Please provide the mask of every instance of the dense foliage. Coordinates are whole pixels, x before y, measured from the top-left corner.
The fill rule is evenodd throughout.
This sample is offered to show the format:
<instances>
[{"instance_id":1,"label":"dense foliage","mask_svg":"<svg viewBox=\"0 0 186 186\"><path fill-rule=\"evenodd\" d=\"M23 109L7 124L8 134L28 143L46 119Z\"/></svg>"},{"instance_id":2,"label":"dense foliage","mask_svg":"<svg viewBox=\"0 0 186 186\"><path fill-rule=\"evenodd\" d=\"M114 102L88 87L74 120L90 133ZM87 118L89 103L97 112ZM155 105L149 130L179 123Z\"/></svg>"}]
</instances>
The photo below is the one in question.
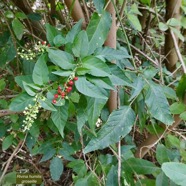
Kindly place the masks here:
<instances>
[{"instance_id":1,"label":"dense foliage","mask_svg":"<svg viewBox=\"0 0 186 186\"><path fill-rule=\"evenodd\" d=\"M186 112L185 99L186 81L184 41L184 33L186 25L184 14L186 10L185 1L182 1L180 19L173 17L165 19L166 3L162 1L143 0L139 1L106 1L102 0L86 1L80 1L86 16L86 24L82 18L74 22L73 9L76 5L73 0L69 10L66 1L43 1L44 5L37 5L37 1L29 1L30 10L26 12L13 0L8 2L4 1L0 3L1 24L0 29L0 94L0 132L2 160L7 162L1 162L1 185L8 185L15 184L16 173L25 170L29 172L43 174L43 185L66 185L85 186L104 185L108 186L127 185L143 185L152 186L185 185L186 175L186 145L185 128ZM174 70L170 70L170 64L164 61L169 54L165 55L163 51L166 47L166 34L172 36L178 57ZM105 44L112 26L113 18L107 8L109 3L114 7L117 19L117 45L115 49ZM107 102L112 99L117 102L117 107L111 113ZM117 92L117 99L113 99L110 92ZM146 15L147 19L144 25L142 19ZM61 13L64 20L59 19ZM55 15L51 14L54 9Z\"/></svg>"}]
</instances>

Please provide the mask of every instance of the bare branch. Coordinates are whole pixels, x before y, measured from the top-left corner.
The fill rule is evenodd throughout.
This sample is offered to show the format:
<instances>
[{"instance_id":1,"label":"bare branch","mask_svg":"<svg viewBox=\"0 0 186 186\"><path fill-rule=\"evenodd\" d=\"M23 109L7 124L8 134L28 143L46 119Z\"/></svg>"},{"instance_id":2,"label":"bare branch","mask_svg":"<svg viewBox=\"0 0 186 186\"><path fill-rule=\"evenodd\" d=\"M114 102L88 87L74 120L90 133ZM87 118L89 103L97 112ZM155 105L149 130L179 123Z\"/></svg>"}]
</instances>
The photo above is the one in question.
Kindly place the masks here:
<instances>
[{"instance_id":1,"label":"bare branch","mask_svg":"<svg viewBox=\"0 0 186 186\"><path fill-rule=\"evenodd\" d=\"M19 114L23 112L17 112L9 110L0 110L0 117L6 116L6 115Z\"/></svg>"}]
</instances>

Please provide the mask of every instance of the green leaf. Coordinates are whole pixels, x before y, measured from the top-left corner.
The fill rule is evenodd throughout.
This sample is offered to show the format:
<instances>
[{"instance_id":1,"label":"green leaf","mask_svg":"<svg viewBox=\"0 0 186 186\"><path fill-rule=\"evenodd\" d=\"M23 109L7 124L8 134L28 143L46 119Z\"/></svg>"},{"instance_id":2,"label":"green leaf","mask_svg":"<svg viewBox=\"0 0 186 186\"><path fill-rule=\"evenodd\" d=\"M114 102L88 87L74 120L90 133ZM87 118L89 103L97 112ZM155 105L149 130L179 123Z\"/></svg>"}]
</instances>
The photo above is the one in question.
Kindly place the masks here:
<instances>
[{"instance_id":1,"label":"green leaf","mask_svg":"<svg viewBox=\"0 0 186 186\"><path fill-rule=\"evenodd\" d=\"M63 158L69 161L74 161L75 159L70 155L74 155L76 153L76 149L77 149L75 146L70 144L71 143L63 142L62 144L62 148L58 151L59 155L63 156Z\"/></svg>"},{"instance_id":2,"label":"green leaf","mask_svg":"<svg viewBox=\"0 0 186 186\"><path fill-rule=\"evenodd\" d=\"M46 60L46 55L41 55L37 61L34 67L33 73L32 76L34 83L40 85L45 85L43 84L48 83L49 79L49 73L48 68L46 63L47 59Z\"/></svg>"},{"instance_id":3,"label":"green leaf","mask_svg":"<svg viewBox=\"0 0 186 186\"><path fill-rule=\"evenodd\" d=\"M159 28L161 31L165 31L169 29L168 25L166 23L160 22L159 23Z\"/></svg>"},{"instance_id":4,"label":"green leaf","mask_svg":"<svg viewBox=\"0 0 186 186\"><path fill-rule=\"evenodd\" d=\"M153 117L167 125L171 125L173 123L173 119L170 113L169 106L168 102L165 96L161 87L161 86L158 85L152 82L149 85L149 87L145 98L145 102L152 116Z\"/></svg>"},{"instance_id":5,"label":"green leaf","mask_svg":"<svg viewBox=\"0 0 186 186\"><path fill-rule=\"evenodd\" d=\"M113 165L112 166L108 173L106 181L106 186L118 186L118 182L117 175L118 177L117 171L117 167Z\"/></svg>"},{"instance_id":6,"label":"green leaf","mask_svg":"<svg viewBox=\"0 0 186 186\"><path fill-rule=\"evenodd\" d=\"M118 50L108 47L103 47L105 48L100 48L96 50L94 55L96 55L94 56L104 61L104 59L107 59L109 61L115 60L119 60L127 58L131 58L131 56L127 53L125 53L127 52L122 50Z\"/></svg>"},{"instance_id":7,"label":"green leaf","mask_svg":"<svg viewBox=\"0 0 186 186\"><path fill-rule=\"evenodd\" d=\"M25 13L21 12L16 12L15 15L17 18L23 20L23 19L27 19L27 17Z\"/></svg>"},{"instance_id":8,"label":"green leaf","mask_svg":"<svg viewBox=\"0 0 186 186\"><path fill-rule=\"evenodd\" d=\"M1 93L2 89L3 91L6 86L5 79L3 78L1 79L0 80L0 91Z\"/></svg>"},{"instance_id":9,"label":"green leaf","mask_svg":"<svg viewBox=\"0 0 186 186\"><path fill-rule=\"evenodd\" d=\"M158 144L156 150L156 158L159 164L161 164L165 162L169 162L168 151L166 147L162 144Z\"/></svg>"},{"instance_id":10,"label":"green leaf","mask_svg":"<svg viewBox=\"0 0 186 186\"><path fill-rule=\"evenodd\" d=\"M42 158L39 162L40 163L41 163L48 160L54 156L56 152L57 151L53 148L50 148L50 150L47 149Z\"/></svg>"},{"instance_id":11,"label":"green leaf","mask_svg":"<svg viewBox=\"0 0 186 186\"><path fill-rule=\"evenodd\" d=\"M110 75L111 73L109 68L106 63L105 63L99 59L94 57L87 57L89 58L85 58L82 63L82 67L90 70L87 73L97 77L105 77Z\"/></svg>"},{"instance_id":12,"label":"green leaf","mask_svg":"<svg viewBox=\"0 0 186 186\"><path fill-rule=\"evenodd\" d=\"M50 57L51 62L60 67L63 69L72 69L76 66L73 64L72 65L74 58L73 60L73 56L70 54L66 52L59 50L48 49L49 59Z\"/></svg>"},{"instance_id":13,"label":"green leaf","mask_svg":"<svg viewBox=\"0 0 186 186\"><path fill-rule=\"evenodd\" d=\"M34 137L36 139L39 137L40 133L40 121L39 120L35 120L30 129L29 132L33 138Z\"/></svg>"},{"instance_id":14,"label":"green leaf","mask_svg":"<svg viewBox=\"0 0 186 186\"><path fill-rule=\"evenodd\" d=\"M169 185L169 180L167 176L162 172L156 177L156 186L162 186Z\"/></svg>"},{"instance_id":15,"label":"green leaf","mask_svg":"<svg viewBox=\"0 0 186 186\"><path fill-rule=\"evenodd\" d=\"M5 12L5 15L6 17L12 19L10 18L14 18L14 13L11 11L9 10Z\"/></svg>"},{"instance_id":16,"label":"green leaf","mask_svg":"<svg viewBox=\"0 0 186 186\"><path fill-rule=\"evenodd\" d=\"M102 99L88 98L87 96L87 109L86 107L87 112L89 125L92 131L94 132L96 124L97 121L100 115L103 108L107 101L106 99Z\"/></svg>"},{"instance_id":17,"label":"green leaf","mask_svg":"<svg viewBox=\"0 0 186 186\"><path fill-rule=\"evenodd\" d=\"M70 99L71 101L75 103L79 103L80 97L80 96L77 92L73 92L72 94L71 92Z\"/></svg>"},{"instance_id":18,"label":"green leaf","mask_svg":"<svg viewBox=\"0 0 186 186\"><path fill-rule=\"evenodd\" d=\"M183 186L185 186L186 174L186 164L175 162L166 162L168 163L163 163L162 165L162 169L166 176L171 180L178 185Z\"/></svg>"},{"instance_id":19,"label":"green leaf","mask_svg":"<svg viewBox=\"0 0 186 186\"><path fill-rule=\"evenodd\" d=\"M93 2L98 13L101 14L103 10L105 2L105 0L93 0Z\"/></svg>"},{"instance_id":20,"label":"green leaf","mask_svg":"<svg viewBox=\"0 0 186 186\"><path fill-rule=\"evenodd\" d=\"M178 28L171 27L171 29L178 38L183 42L184 42L184 37L183 34L179 31L181 30L176 29Z\"/></svg>"},{"instance_id":21,"label":"green leaf","mask_svg":"<svg viewBox=\"0 0 186 186\"><path fill-rule=\"evenodd\" d=\"M155 186L155 180L153 179L149 179L145 178L147 179L141 179L136 182L135 186Z\"/></svg>"},{"instance_id":22,"label":"green leaf","mask_svg":"<svg viewBox=\"0 0 186 186\"><path fill-rule=\"evenodd\" d=\"M85 58L83 57L87 56L89 48L89 44L88 37L86 31L82 30L84 31L79 32L79 33L75 38L74 42L73 43L72 50L75 56L78 57Z\"/></svg>"},{"instance_id":23,"label":"green leaf","mask_svg":"<svg viewBox=\"0 0 186 186\"><path fill-rule=\"evenodd\" d=\"M80 19L72 28L68 33L66 36L66 43L69 43L67 42L72 43L73 43L75 37L80 31L82 26L83 20L84 19Z\"/></svg>"},{"instance_id":24,"label":"green leaf","mask_svg":"<svg viewBox=\"0 0 186 186\"><path fill-rule=\"evenodd\" d=\"M112 75L109 76L110 80L111 80L112 84L118 86L116 85L120 86L118 85L123 85L131 87L131 83L127 77L126 76L123 70L116 65L110 65L109 68L110 66L110 70L112 74Z\"/></svg>"},{"instance_id":25,"label":"green leaf","mask_svg":"<svg viewBox=\"0 0 186 186\"><path fill-rule=\"evenodd\" d=\"M44 99L46 100L40 100L39 102L41 103L41 107L47 110L53 111L57 111L55 107L53 105L49 99Z\"/></svg>"},{"instance_id":26,"label":"green leaf","mask_svg":"<svg viewBox=\"0 0 186 186\"><path fill-rule=\"evenodd\" d=\"M139 95L143 89L145 84L144 80L140 77L138 77L134 82L133 84L134 90L132 91L131 96L129 100L130 101Z\"/></svg>"},{"instance_id":27,"label":"green leaf","mask_svg":"<svg viewBox=\"0 0 186 186\"><path fill-rule=\"evenodd\" d=\"M155 166L152 162L142 159L135 158L131 158L127 160L122 163L122 164L124 168L124 170L128 171L129 172L134 172L138 174L152 174L157 172L161 169L160 168Z\"/></svg>"},{"instance_id":28,"label":"green leaf","mask_svg":"<svg viewBox=\"0 0 186 186\"><path fill-rule=\"evenodd\" d=\"M64 77L67 77L71 75L72 71L67 71L60 70L52 72L53 74Z\"/></svg>"},{"instance_id":29,"label":"green leaf","mask_svg":"<svg viewBox=\"0 0 186 186\"><path fill-rule=\"evenodd\" d=\"M33 21L40 21L42 18L41 14L37 13L31 13L27 15L28 18Z\"/></svg>"},{"instance_id":30,"label":"green leaf","mask_svg":"<svg viewBox=\"0 0 186 186\"><path fill-rule=\"evenodd\" d=\"M77 110L77 126L79 134L81 134L82 127L83 127L88 119L88 117L86 113L85 109L81 108Z\"/></svg>"},{"instance_id":31,"label":"green leaf","mask_svg":"<svg viewBox=\"0 0 186 186\"><path fill-rule=\"evenodd\" d=\"M27 95L34 96L35 96L36 93L35 93L29 85L28 83L27 85L27 83L23 81L22 83L23 83L24 90L29 94Z\"/></svg>"},{"instance_id":32,"label":"green leaf","mask_svg":"<svg viewBox=\"0 0 186 186\"><path fill-rule=\"evenodd\" d=\"M146 68L143 70L143 75L144 75L146 79L151 79L158 73L158 69L154 67L151 66Z\"/></svg>"},{"instance_id":33,"label":"green leaf","mask_svg":"<svg viewBox=\"0 0 186 186\"><path fill-rule=\"evenodd\" d=\"M32 83L33 84L34 83L31 75L24 75L22 76L16 76L15 78L15 82L24 90L23 82L28 83L26 84L31 84Z\"/></svg>"},{"instance_id":34,"label":"green leaf","mask_svg":"<svg viewBox=\"0 0 186 186\"><path fill-rule=\"evenodd\" d=\"M30 96L26 93L22 93L17 96L17 97L13 99L9 107L10 110L15 111L23 111L25 108L26 107L30 104L32 105L34 103L33 99L34 98Z\"/></svg>"},{"instance_id":35,"label":"green leaf","mask_svg":"<svg viewBox=\"0 0 186 186\"><path fill-rule=\"evenodd\" d=\"M47 39L51 46L52 45L54 44L53 41L55 37L59 34L59 32L56 28L52 26L48 23L45 24L46 29L46 33Z\"/></svg>"},{"instance_id":36,"label":"green leaf","mask_svg":"<svg viewBox=\"0 0 186 186\"><path fill-rule=\"evenodd\" d=\"M180 20L175 18L172 18L168 20L167 23L169 26L175 27L179 27L180 25Z\"/></svg>"},{"instance_id":37,"label":"green leaf","mask_svg":"<svg viewBox=\"0 0 186 186\"><path fill-rule=\"evenodd\" d=\"M22 64L23 71L25 75L29 75L33 73L33 71L35 64L33 61L29 60L23 59Z\"/></svg>"},{"instance_id":38,"label":"green leaf","mask_svg":"<svg viewBox=\"0 0 186 186\"><path fill-rule=\"evenodd\" d=\"M182 75L182 76L180 80L177 88L176 89L176 93L180 100L183 101L185 95L186 87L186 82L185 84L186 80L186 74Z\"/></svg>"},{"instance_id":39,"label":"green leaf","mask_svg":"<svg viewBox=\"0 0 186 186\"><path fill-rule=\"evenodd\" d=\"M109 78L108 77L104 77L100 79L98 76L98 78L94 77L96 78L90 77L92 78L88 78L89 81L93 83L97 86L102 88L111 90L115 90L115 88L112 84Z\"/></svg>"},{"instance_id":40,"label":"green leaf","mask_svg":"<svg viewBox=\"0 0 186 186\"><path fill-rule=\"evenodd\" d=\"M173 103L170 107L170 112L173 114L180 114L186 110L186 108L185 104L184 104L180 102L177 102Z\"/></svg>"},{"instance_id":41,"label":"green leaf","mask_svg":"<svg viewBox=\"0 0 186 186\"><path fill-rule=\"evenodd\" d=\"M107 98L103 92L102 93L101 89L88 81L87 81L85 77L80 77L79 76L78 81L75 82L75 85L78 91L83 94L90 97L103 99L107 99Z\"/></svg>"},{"instance_id":42,"label":"green leaf","mask_svg":"<svg viewBox=\"0 0 186 186\"><path fill-rule=\"evenodd\" d=\"M97 178L94 173L92 173L92 172L88 174L83 178L78 179L74 186L100 186L100 183L99 183Z\"/></svg>"},{"instance_id":43,"label":"green leaf","mask_svg":"<svg viewBox=\"0 0 186 186\"><path fill-rule=\"evenodd\" d=\"M63 163L61 158L55 157L50 161L50 172L51 176L54 181L58 181L59 180L61 175L62 175L64 167Z\"/></svg>"},{"instance_id":44,"label":"green leaf","mask_svg":"<svg viewBox=\"0 0 186 186\"><path fill-rule=\"evenodd\" d=\"M91 54L96 50L94 49L101 47L104 43L107 37L109 30L111 26L112 20L110 14L107 12L103 12L103 14L99 15L101 14L94 13L91 18L91 19L87 28L87 33L89 40L89 52L87 53Z\"/></svg>"},{"instance_id":45,"label":"green leaf","mask_svg":"<svg viewBox=\"0 0 186 186\"><path fill-rule=\"evenodd\" d=\"M131 14L143 16L141 12L139 11L138 7L139 6L135 3L131 5L129 12Z\"/></svg>"},{"instance_id":46,"label":"green leaf","mask_svg":"<svg viewBox=\"0 0 186 186\"><path fill-rule=\"evenodd\" d=\"M2 143L2 150L4 151L8 149L12 144L14 138L13 135L9 135L5 137Z\"/></svg>"},{"instance_id":47,"label":"green leaf","mask_svg":"<svg viewBox=\"0 0 186 186\"><path fill-rule=\"evenodd\" d=\"M2 138L5 134L7 130L7 127L4 125L5 124L0 122L0 138Z\"/></svg>"},{"instance_id":48,"label":"green leaf","mask_svg":"<svg viewBox=\"0 0 186 186\"><path fill-rule=\"evenodd\" d=\"M10 186L16 183L16 178L17 172L10 172L4 175L2 183L3 183L3 186Z\"/></svg>"},{"instance_id":49,"label":"green leaf","mask_svg":"<svg viewBox=\"0 0 186 186\"><path fill-rule=\"evenodd\" d=\"M181 25L185 30L186 28L186 17L181 17ZM186 7L185 6L185 8L186 8Z\"/></svg>"},{"instance_id":50,"label":"green leaf","mask_svg":"<svg viewBox=\"0 0 186 186\"><path fill-rule=\"evenodd\" d=\"M166 139L168 143L171 147L175 148L175 147L179 149L180 147L180 141L177 137L170 134L168 134Z\"/></svg>"},{"instance_id":51,"label":"green leaf","mask_svg":"<svg viewBox=\"0 0 186 186\"><path fill-rule=\"evenodd\" d=\"M71 161L73 162L68 163L67 167L72 168L75 173L80 177L83 177L86 173L87 171L86 166L83 160L79 159L80 160Z\"/></svg>"},{"instance_id":52,"label":"green leaf","mask_svg":"<svg viewBox=\"0 0 186 186\"><path fill-rule=\"evenodd\" d=\"M136 30L141 32L142 30L142 28L138 18L137 15L129 13L127 15L128 20L131 22L133 28L137 29Z\"/></svg>"},{"instance_id":53,"label":"green leaf","mask_svg":"<svg viewBox=\"0 0 186 186\"><path fill-rule=\"evenodd\" d=\"M58 35L54 37L53 42L55 46L59 47L65 44L66 40L65 39L62 35Z\"/></svg>"},{"instance_id":54,"label":"green leaf","mask_svg":"<svg viewBox=\"0 0 186 186\"><path fill-rule=\"evenodd\" d=\"M151 0L139 0L144 4L146 4L150 6Z\"/></svg>"},{"instance_id":55,"label":"green leaf","mask_svg":"<svg viewBox=\"0 0 186 186\"><path fill-rule=\"evenodd\" d=\"M180 113L180 117L182 120L186 120L186 111L184 112L181 114Z\"/></svg>"},{"instance_id":56,"label":"green leaf","mask_svg":"<svg viewBox=\"0 0 186 186\"><path fill-rule=\"evenodd\" d=\"M163 86L163 90L166 97L170 99L177 100L177 98L175 90L169 87L165 86Z\"/></svg>"},{"instance_id":57,"label":"green leaf","mask_svg":"<svg viewBox=\"0 0 186 186\"><path fill-rule=\"evenodd\" d=\"M135 120L135 114L133 110L129 107L127 106L123 106L118 110L116 110L112 112L107 121L104 125L99 131L96 138L92 138L86 147L85 146L84 152L85 154L92 151L99 149L103 149L107 147L112 144L116 143L122 138L126 136L131 130Z\"/></svg>"},{"instance_id":58,"label":"green leaf","mask_svg":"<svg viewBox=\"0 0 186 186\"><path fill-rule=\"evenodd\" d=\"M55 125L58 129L58 130L62 137L64 137L64 128L66 124L68 117L68 104L64 104L66 105L57 108L57 110L58 111L52 112L51 118Z\"/></svg>"},{"instance_id":59,"label":"green leaf","mask_svg":"<svg viewBox=\"0 0 186 186\"><path fill-rule=\"evenodd\" d=\"M12 22L12 27L15 34L18 40L21 40L22 37L24 32L24 26L16 17Z\"/></svg>"}]
</instances>

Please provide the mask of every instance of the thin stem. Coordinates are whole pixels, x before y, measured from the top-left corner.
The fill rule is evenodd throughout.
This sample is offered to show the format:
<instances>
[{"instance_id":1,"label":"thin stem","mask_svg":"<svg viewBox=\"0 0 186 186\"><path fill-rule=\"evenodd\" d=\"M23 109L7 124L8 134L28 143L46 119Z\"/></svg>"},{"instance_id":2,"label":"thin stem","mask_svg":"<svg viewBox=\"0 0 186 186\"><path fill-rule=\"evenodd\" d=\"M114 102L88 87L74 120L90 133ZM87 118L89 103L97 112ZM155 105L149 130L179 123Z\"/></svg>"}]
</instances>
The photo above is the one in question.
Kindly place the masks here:
<instances>
[{"instance_id":1,"label":"thin stem","mask_svg":"<svg viewBox=\"0 0 186 186\"><path fill-rule=\"evenodd\" d=\"M184 73L185 75L186 73L186 66L184 62L181 54L180 51L177 41L177 40L172 30L170 30L171 35L173 40L174 46L178 57L181 63Z\"/></svg>"},{"instance_id":2,"label":"thin stem","mask_svg":"<svg viewBox=\"0 0 186 186\"><path fill-rule=\"evenodd\" d=\"M122 6L119 14L121 19L122 19L122 18L124 14L124 10L126 6L127 2L127 0L124 0L122 4ZM117 22L117 27L120 21L118 19Z\"/></svg>"},{"instance_id":3,"label":"thin stem","mask_svg":"<svg viewBox=\"0 0 186 186\"><path fill-rule=\"evenodd\" d=\"M141 51L137 48L131 44L129 45L137 52L142 55L147 59L153 63L156 67L159 67L159 63L156 61L155 61L143 52Z\"/></svg>"},{"instance_id":4,"label":"thin stem","mask_svg":"<svg viewBox=\"0 0 186 186\"><path fill-rule=\"evenodd\" d=\"M19 150L19 149L24 141L20 141L16 148L15 148L13 152L8 160L6 165L0 178L0 183L2 183L2 181L6 173L11 162L13 158Z\"/></svg>"},{"instance_id":5,"label":"thin stem","mask_svg":"<svg viewBox=\"0 0 186 186\"><path fill-rule=\"evenodd\" d=\"M84 8L87 18L87 22L89 22L90 16L89 17L89 12L87 6L85 2L85 0L82 0Z\"/></svg>"},{"instance_id":6,"label":"thin stem","mask_svg":"<svg viewBox=\"0 0 186 186\"><path fill-rule=\"evenodd\" d=\"M111 1L113 5L115 10L118 17L118 19L121 25L121 27L125 37L129 51L132 58L132 62L135 69L137 69L134 59L134 58L131 48L129 40L123 25L122 22L122 21L117 8L113 0L111 0Z\"/></svg>"}]
</instances>

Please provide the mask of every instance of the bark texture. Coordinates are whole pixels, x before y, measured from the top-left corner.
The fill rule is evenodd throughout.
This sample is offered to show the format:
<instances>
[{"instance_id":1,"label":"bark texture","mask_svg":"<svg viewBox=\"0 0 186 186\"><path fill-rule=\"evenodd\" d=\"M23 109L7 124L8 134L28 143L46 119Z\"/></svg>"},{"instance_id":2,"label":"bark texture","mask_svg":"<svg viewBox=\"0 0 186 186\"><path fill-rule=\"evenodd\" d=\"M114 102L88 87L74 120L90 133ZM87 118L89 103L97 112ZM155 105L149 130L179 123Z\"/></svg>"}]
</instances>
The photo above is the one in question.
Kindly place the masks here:
<instances>
[{"instance_id":1,"label":"bark texture","mask_svg":"<svg viewBox=\"0 0 186 186\"><path fill-rule=\"evenodd\" d=\"M85 17L81 6L79 0L75 0L73 4L73 0L64 0L67 7L69 11L72 10L71 13L71 17L72 15L73 20L77 22L78 21L81 19L85 20L83 22L82 28L83 27L85 30L86 26Z\"/></svg>"},{"instance_id":2,"label":"bark texture","mask_svg":"<svg viewBox=\"0 0 186 186\"><path fill-rule=\"evenodd\" d=\"M175 49L174 46L174 45L170 31L169 30L166 32L165 41L165 57L166 55L165 63L168 70L172 72L176 69L176 64L178 60L177 54ZM171 18L175 18L179 20L180 18L180 14L181 0L166 0L166 18L165 16L166 21L170 19ZM176 37L177 42L178 42L178 38ZM178 26L177 29L180 29Z\"/></svg>"},{"instance_id":3,"label":"bark texture","mask_svg":"<svg viewBox=\"0 0 186 186\"><path fill-rule=\"evenodd\" d=\"M106 41L105 42L105 46L108 46L112 48L116 48L116 33L117 29L116 24L116 13L113 5L111 1L108 5L106 10L111 14L112 18L112 25L110 30ZM118 96L117 91L112 91L111 89L110 94L110 96L108 102L108 108L110 112L110 114L113 110L117 109L118 105ZM112 62L115 63L115 61Z\"/></svg>"}]
</instances>

